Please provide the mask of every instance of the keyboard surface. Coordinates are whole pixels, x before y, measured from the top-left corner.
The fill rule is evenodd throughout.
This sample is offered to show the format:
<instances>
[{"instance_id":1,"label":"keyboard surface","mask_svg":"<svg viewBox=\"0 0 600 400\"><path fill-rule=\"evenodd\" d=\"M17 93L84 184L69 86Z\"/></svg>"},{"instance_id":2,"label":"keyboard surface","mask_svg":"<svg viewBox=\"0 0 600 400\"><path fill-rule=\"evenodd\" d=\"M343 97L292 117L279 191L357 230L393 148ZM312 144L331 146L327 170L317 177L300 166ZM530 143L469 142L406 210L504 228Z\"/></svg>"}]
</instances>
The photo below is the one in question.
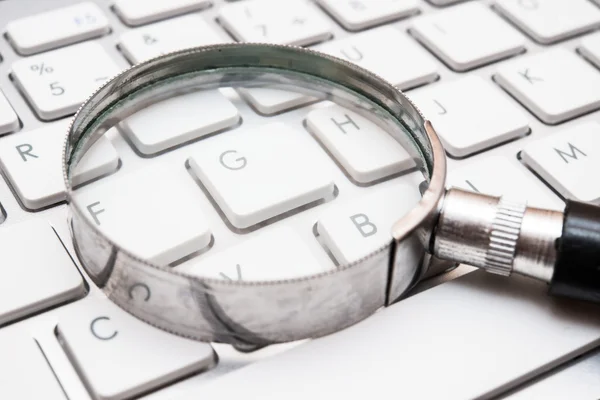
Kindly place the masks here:
<instances>
[{"instance_id":1,"label":"keyboard surface","mask_svg":"<svg viewBox=\"0 0 600 400\"><path fill-rule=\"evenodd\" d=\"M319 340L273 346L245 354L225 345L196 343L161 332L130 317L104 298L79 267L70 238L60 166L61 139L69 118L93 89L129 65L178 48L230 41L263 41L309 46L347 59L379 74L407 93L436 126L449 156L449 185L526 200L533 205L561 209L565 197L600 203L600 181L595 178L600 166L600 32L600 3L587 0L487 0L483 1L429 0L288 0L146 0L0 0L0 172L0 265L10 267L0 272L0 354L0 398L96 399L233 397L296 398L372 394L374 385L386 394L396 389L401 398L565 398L564 387L571 387L577 398L600 399L600 308L546 299L543 287L521 280L512 283L462 267L426 280L408 298L349 330ZM327 270L361 257L388 236L389 225L405 211L398 186L413 182L411 159L358 116L333 107L312 108L315 98L267 89L245 89L234 99L215 93L194 93L162 105L174 118L161 121L151 109L135 115L105 137L75 175L80 184L114 172L123 190L101 201L135 205L135 213L105 215L108 229L131 238L139 234L147 215L158 215L155 242L136 241L136 253L187 272L199 271L222 279L275 279ZM232 141L263 160L262 173L242 183L226 177L206 161L212 147L193 147L206 137L222 146ZM161 189L127 169L149 157L163 160L164 166L188 164L189 173L166 172ZM310 135L281 138L273 133L305 119ZM258 140L293 156L278 156L238 134L259 126ZM271 189L240 200L232 188L247 183ZM203 183L214 200L187 196L193 178ZM210 104L217 111L191 119L192 109ZM286 187L274 187L279 176L301 176ZM242 159L230 153L229 168L242 168ZM352 141L339 139L338 131L357 133ZM396 373L411 381L397 388ZM299 383L311 390L286 390ZM146 296L143 286L132 295ZM295 207L308 205L303 212L292 212ZM520 298L518 288L532 292Z\"/></svg>"}]
</instances>

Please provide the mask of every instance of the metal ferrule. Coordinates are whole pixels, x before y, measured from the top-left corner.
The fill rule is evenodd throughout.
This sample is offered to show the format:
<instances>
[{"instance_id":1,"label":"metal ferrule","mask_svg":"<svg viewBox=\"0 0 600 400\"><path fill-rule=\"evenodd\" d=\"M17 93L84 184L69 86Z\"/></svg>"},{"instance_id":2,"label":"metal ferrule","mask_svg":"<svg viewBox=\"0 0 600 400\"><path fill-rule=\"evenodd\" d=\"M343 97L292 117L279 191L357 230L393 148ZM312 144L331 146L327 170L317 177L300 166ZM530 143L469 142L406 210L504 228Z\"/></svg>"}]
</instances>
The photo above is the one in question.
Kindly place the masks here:
<instances>
[{"instance_id":1,"label":"metal ferrule","mask_svg":"<svg viewBox=\"0 0 600 400\"><path fill-rule=\"evenodd\" d=\"M496 274L507 276L515 273L535 278L547 282L551 280L557 255L555 245L562 232L563 214L559 212L528 207L523 203L513 202L504 198L489 196L457 189L451 189L446 192L432 243L433 254L443 259L475 266Z\"/></svg>"}]
</instances>

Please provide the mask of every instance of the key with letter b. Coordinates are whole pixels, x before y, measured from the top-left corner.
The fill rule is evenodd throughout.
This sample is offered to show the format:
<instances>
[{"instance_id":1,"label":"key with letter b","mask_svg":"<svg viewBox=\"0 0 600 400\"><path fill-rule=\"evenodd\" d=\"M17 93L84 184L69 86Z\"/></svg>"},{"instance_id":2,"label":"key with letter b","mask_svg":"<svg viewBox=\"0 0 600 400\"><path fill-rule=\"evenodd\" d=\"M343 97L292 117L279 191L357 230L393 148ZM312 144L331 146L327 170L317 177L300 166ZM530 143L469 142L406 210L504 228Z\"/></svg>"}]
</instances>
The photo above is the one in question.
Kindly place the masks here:
<instances>
[{"instance_id":1,"label":"key with letter b","mask_svg":"<svg viewBox=\"0 0 600 400\"><path fill-rule=\"evenodd\" d=\"M586 122L532 143L524 149L521 155L524 162L538 174L552 187L565 197L600 204L600 184L597 179L597 173L600 169L600 124L596 122Z\"/></svg>"},{"instance_id":2,"label":"key with letter b","mask_svg":"<svg viewBox=\"0 0 600 400\"><path fill-rule=\"evenodd\" d=\"M351 263L365 256L386 244L391 240L391 226L415 206L421 197L417 188L409 185L396 183L392 186L381 189L376 192L341 206L332 207L317 223L317 230L322 242L332 254L339 264Z\"/></svg>"}]
</instances>

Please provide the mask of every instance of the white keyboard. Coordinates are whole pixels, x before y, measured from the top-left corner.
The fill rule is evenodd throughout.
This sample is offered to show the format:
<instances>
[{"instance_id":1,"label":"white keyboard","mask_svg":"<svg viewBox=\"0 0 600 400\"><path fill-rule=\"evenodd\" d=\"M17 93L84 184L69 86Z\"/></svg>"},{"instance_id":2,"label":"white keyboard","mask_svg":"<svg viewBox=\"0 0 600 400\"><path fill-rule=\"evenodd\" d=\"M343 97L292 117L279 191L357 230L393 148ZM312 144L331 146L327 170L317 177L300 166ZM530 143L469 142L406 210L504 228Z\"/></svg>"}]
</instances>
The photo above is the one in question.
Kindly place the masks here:
<instances>
[{"instance_id":1,"label":"white keyboard","mask_svg":"<svg viewBox=\"0 0 600 400\"><path fill-rule=\"evenodd\" d=\"M600 307L546 300L542 288L522 280L513 283L475 273L465 266L422 282L411 297L346 331L319 340L274 346L246 354L224 345L195 343L151 328L117 308L101 294L78 265L66 222L65 194L60 171L60 148L67 121L92 90L126 66L179 48L232 41L261 41L309 46L367 67L407 92L437 128L449 156L449 184L496 195L505 194L542 207L561 208L565 197L600 203L600 32L600 1L582 0L238 0L57 0L0 1L0 172L0 395L0 399L70 399L305 398L339 398L396 393L398 398L489 398L497 396L519 399L600 398ZM417 183L412 158L376 126L360 116L336 106L313 108L316 98L266 89L246 89L229 98L217 93L194 93L159 104L168 120L150 107L119 125L99 141L75 174L80 184L114 172L119 190L96 192L102 183L81 191L110 235L139 237L147 215L154 215L154 237L130 243L140 255L184 271L235 280L281 279L329 270L362 257L389 236L390 224L415 201L400 195L403 185ZM152 180L132 170L150 156L161 163ZM235 195L240 185L266 188L243 198ZM255 168L240 175L225 174L223 169L242 170L250 158ZM210 115L189 116L206 104L218 105ZM142 285L131 296L149 296ZM533 291L525 296L516 295L522 286ZM250 142L246 133L260 126Z\"/></svg>"}]
</instances>

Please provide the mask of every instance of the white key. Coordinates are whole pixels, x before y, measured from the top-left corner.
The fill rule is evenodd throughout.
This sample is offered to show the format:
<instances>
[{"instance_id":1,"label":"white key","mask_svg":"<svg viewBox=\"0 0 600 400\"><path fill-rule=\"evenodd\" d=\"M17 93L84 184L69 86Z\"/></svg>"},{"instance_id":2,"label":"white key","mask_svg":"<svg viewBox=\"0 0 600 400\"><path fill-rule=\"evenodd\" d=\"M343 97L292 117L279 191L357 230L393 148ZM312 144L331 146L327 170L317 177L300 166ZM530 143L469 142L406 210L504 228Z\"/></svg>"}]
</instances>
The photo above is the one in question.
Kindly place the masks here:
<instances>
[{"instance_id":1,"label":"white key","mask_svg":"<svg viewBox=\"0 0 600 400\"><path fill-rule=\"evenodd\" d=\"M569 50L562 48L556 48L551 50L521 58L502 65L495 76L496 81L528 108L532 112L545 123L556 124L594 110L600 107L600 73L593 67Z\"/></svg>"},{"instance_id":2,"label":"white key","mask_svg":"<svg viewBox=\"0 0 600 400\"><path fill-rule=\"evenodd\" d=\"M266 115L273 115L294 108L309 104L317 100L316 98L299 93L286 91L277 89L263 88L241 88L237 90L243 98L250 103L253 108L260 113Z\"/></svg>"},{"instance_id":3,"label":"white key","mask_svg":"<svg viewBox=\"0 0 600 400\"><path fill-rule=\"evenodd\" d=\"M11 21L6 25L6 32L11 43L20 54L29 55L71 44L103 35L110 31L110 25L105 15L97 4L90 2L83 2L77 4Z\"/></svg>"},{"instance_id":4,"label":"white key","mask_svg":"<svg viewBox=\"0 0 600 400\"><path fill-rule=\"evenodd\" d=\"M580 53L587 59L589 60L598 67L600 67L600 32L591 34L584 37L581 41L581 45L579 48Z\"/></svg>"},{"instance_id":5,"label":"white key","mask_svg":"<svg viewBox=\"0 0 600 400\"><path fill-rule=\"evenodd\" d=\"M210 0L171 0L167 1L161 0L146 0L142 2L138 0L114 0L114 10L126 24L134 26L152 22L208 7L211 3Z\"/></svg>"},{"instance_id":6,"label":"white key","mask_svg":"<svg viewBox=\"0 0 600 400\"><path fill-rule=\"evenodd\" d=\"M8 331L0 333L0 369L0 399L29 399L66 400L65 395L61 387L36 341L30 336L20 331Z\"/></svg>"},{"instance_id":7,"label":"white key","mask_svg":"<svg viewBox=\"0 0 600 400\"><path fill-rule=\"evenodd\" d=\"M222 38L199 14L192 14L176 18L139 28L126 31L120 36L120 48L128 60L133 64L176 50L204 45L222 43L229 40Z\"/></svg>"},{"instance_id":8,"label":"white key","mask_svg":"<svg viewBox=\"0 0 600 400\"><path fill-rule=\"evenodd\" d=\"M450 5L464 0L427 0L431 3L438 6L443 6Z\"/></svg>"},{"instance_id":9,"label":"white key","mask_svg":"<svg viewBox=\"0 0 600 400\"><path fill-rule=\"evenodd\" d=\"M529 206L560 210L564 209L564 203L555 195L540 181L515 159L511 160L505 157L494 156L481 158L476 161L464 164L460 163L458 168L449 170L447 188L454 187L495 196L505 196L514 201L526 202Z\"/></svg>"},{"instance_id":10,"label":"white key","mask_svg":"<svg viewBox=\"0 0 600 400\"><path fill-rule=\"evenodd\" d=\"M109 56L99 43L87 42L20 60L12 63L12 75L23 93L41 119L48 120L59 118L74 113L85 99L98 87L107 80L118 73L120 69Z\"/></svg>"},{"instance_id":11,"label":"white key","mask_svg":"<svg viewBox=\"0 0 600 400\"><path fill-rule=\"evenodd\" d=\"M404 33L393 27L381 27L362 33L357 34L345 39L328 42L316 47L317 50L345 59L372 71L403 90L434 81L437 77L438 66L435 60L424 50ZM395 51L390 52L389 43L393 43ZM406 62L409 58L412 62Z\"/></svg>"},{"instance_id":12,"label":"white key","mask_svg":"<svg viewBox=\"0 0 600 400\"><path fill-rule=\"evenodd\" d=\"M596 174L600 169L600 124L596 122L586 122L531 143L521 153L522 160L564 197L589 202L600 203L600 185L596 179Z\"/></svg>"},{"instance_id":13,"label":"white key","mask_svg":"<svg viewBox=\"0 0 600 400\"><path fill-rule=\"evenodd\" d=\"M35 210L55 204L65 199L65 189L62 171L62 149L69 120L61 122L6 137L0 140L0 164L6 176L25 207L29 209ZM102 137L84 157L78 166L73 179L74 184L81 184L101 176L109 174L117 170L119 162L119 158L113 146L106 137Z\"/></svg>"},{"instance_id":14,"label":"white key","mask_svg":"<svg viewBox=\"0 0 600 400\"><path fill-rule=\"evenodd\" d=\"M330 21L313 5L303 0L251 0L243 2L228 4L220 9L219 19L223 26L239 41L262 42L296 45L308 45L328 39L332 34Z\"/></svg>"},{"instance_id":15,"label":"white key","mask_svg":"<svg viewBox=\"0 0 600 400\"><path fill-rule=\"evenodd\" d=\"M392 227L404 214L413 209L421 198L417 185L413 186L402 183L398 183L370 194L348 203L331 207L319 220L317 224L317 231L323 243L330 251L339 264L351 263L365 256L387 244L392 239L391 232Z\"/></svg>"},{"instance_id":16,"label":"white key","mask_svg":"<svg viewBox=\"0 0 600 400\"><path fill-rule=\"evenodd\" d=\"M360 30L408 16L418 12L418 2L415 0L406 0L402 1L390 0L381 0L377 1L367 0L318 0L322 7L328 11L342 26L349 30Z\"/></svg>"},{"instance_id":17,"label":"white key","mask_svg":"<svg viewBox=\"0 0 600 400\"><path fill-rule=\"evenodd\" d=\"M125 312L107 300L89 297L62 314L58 322L57 331L64 349L83 381L87 383L93 397L97 399L114 400L129 399L171 383L187 376L207 370L216 364L216 356L209 344L178 337L148 325ZM151 302L152 292L147 292ZM144 301L145 297L141 297L140 301Z\"/></svg>"},{"instance_id":18,"label":"white key","mask_svg":"<svg viewBox=\"0 0 600 400\"><path fill-rule=\"evenodd\" d=\"M403 147L383 129L368 119L336 104L311 111L306 118L307 127L328 149L351 177L359 183L370 183L410 169L416 166L415 161Z\"/></svg>"},{"instance_id":19,"label":"white key","mask_svg":"<svg viewBox=\"0 0 600 400\"><path fill-rule=\"evenodd\" d=\"M221 252L200 257L183 264L176 269L196 275L235 281L252 281L290 279L323 272L327 270L313 255L310 249L299 235L288 227L280 227L260 233L256 236Z\"/></svg>"},{"instance_id":20,"label":"white key","mask_svg":"<svg viewBox=\"0 0 600 400\"><path fill-rule=\"evenodd\" d=\"M448 153L455 157L464 157L512 139L525 135L529 129L526 116L504 93L482 78L475 76L469 76L457 80L428 87L410 94L410 96L430 119L444 144Z\"/></svg>"},{"instance_id":21,"label":"white key","mask_svg":"<svg viewBox=\"0 0 600 400\"><path fill-rule=\"evenodd\" d=\"M0 134L3 134L15 131L19 128L20 124L17 116L10 104L2 92L0 90Z\"/></svg>"},{"instance_id":22,"label":"white key","mask_svg":"<svg viewBox=\"0 0 600 400\"><path fill-rule=\"evenodd\" d=\"M205 140L195 148L189 161L193 171L206 187L232 225L240 229L244 229L307 204L331 198L334 191L334 184L328 171L331 166L318 145L305 131L287 126L282 123L273 123L250 130L237 130Z\"/></svg>"},{"instance_id":23,"label":"white key","mask_svg":"<svg viewBox=\"0 0 600 400\"><path fill-rule=\"evenodd\" d=\"M600 10L587 0L571 0L567 1L561 0L498 0L495 4L498 10L508 17L512 22L538 42L548 44L574 36L600 26Z\"/></svg>"},{"instance_id":24,"label":"white key","mask_svg":"<svg viewBox=\"0 0 600 400\"><path fill-rule=\"evenodd\" d=\"M184 143L235 125L239 122L240 116L236 107L218 90L200 91L175 97L152 105L139 111L122 122L119 126L120 130L129 138L139 152L148 155L154 154ZM210 112L198 112L198 110L210 110Z\"/></svg>"},{"instance_id":25,"label":"white key","mask_svg":"<svg viewBox=\"0 0 600 400\"><path fill-rule=\"evenodd\" d=\"M35 313L75 299L84 295L85 291L84 283L79 272L50 225L42 220L31 220L27 222L1 228L0 233L0 241L2 248L0 255L0 264L5 266L0 273L0 326Z\"/></svg>"},{"instance_id":26,"label":"white key","mask_svg":"<svg viewBox=\"0 0 600 400\"><path fill-rule=\"evenodd\" d=\"M432 51L453 69L459 71L464 71L514 55L524 50L524 37L506 22L498 16L486 6L477 2L469 2L439 12L421 17L414 21L411 29L412 33Z\"/></svg>"},{"instance_id":27,"label":"white key","mask_svg":"<svg viewBox=\"0 0 600 400\"><path fill-rule=\"evenodd\" d=\"M75 194L76 201L88 210L86 217L109 237L136 255L162 265L170 264L193 253L204 249L211 243L212 235L202 211L202 201L205 197L200 189L192 180L183 165L177 165L177 169L158 166L147 167L125 174L96 182L77 190Z\"/></svg>"}]
</instances>

